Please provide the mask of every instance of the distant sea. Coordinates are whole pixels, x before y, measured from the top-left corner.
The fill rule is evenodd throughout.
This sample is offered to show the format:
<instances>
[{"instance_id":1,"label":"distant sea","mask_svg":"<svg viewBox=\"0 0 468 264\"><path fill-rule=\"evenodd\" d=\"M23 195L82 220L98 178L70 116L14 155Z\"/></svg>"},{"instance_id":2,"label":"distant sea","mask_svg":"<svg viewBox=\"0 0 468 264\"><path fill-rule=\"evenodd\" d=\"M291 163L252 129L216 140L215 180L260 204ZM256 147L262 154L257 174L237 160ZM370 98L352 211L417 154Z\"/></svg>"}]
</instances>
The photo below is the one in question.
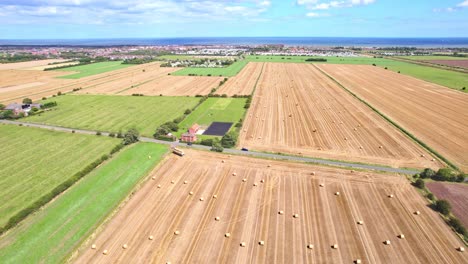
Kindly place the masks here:
<instances>
[{"instance_id":1,"label":"distant sea","mask_svg":"<svg viewBox=\"0 0 468 264\"><path fill-rule=\"evenodd\" d=\"M204 38L125 38L103 39L32 39L28 40L24 39L18 40L14 40L0 39L0 46L11 45L21 45L30 46L34 45L81 46L110 46L133 45L230 45L251 45L274 44L283 44L287 46L343 46L366 47L433 47L442 47L446 48L455 47L468 47L468 38L356 38L334 37L208 37Z\"/></svg>"}]
</instances>

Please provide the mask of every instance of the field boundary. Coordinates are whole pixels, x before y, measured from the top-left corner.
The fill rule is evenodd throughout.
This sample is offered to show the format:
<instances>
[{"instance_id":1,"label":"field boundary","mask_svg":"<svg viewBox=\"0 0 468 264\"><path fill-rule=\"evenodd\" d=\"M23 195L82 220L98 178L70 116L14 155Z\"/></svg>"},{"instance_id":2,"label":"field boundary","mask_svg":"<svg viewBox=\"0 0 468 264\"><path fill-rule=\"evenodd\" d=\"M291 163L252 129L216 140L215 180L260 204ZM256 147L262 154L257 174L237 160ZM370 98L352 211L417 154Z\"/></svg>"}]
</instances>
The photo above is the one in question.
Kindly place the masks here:
<instances>
[{"instance_id":1,"label":"field boundary","mask_svg":"<svg viewBox=\"0 0 468 264\"><path fill-rule=\"evenodd\" d=\"M354 97L367 106L380 116L390 123L404 134L413 140L422 147L426 150L431 153L444 162L449 166L458 171L461 171L458 167L443 156L433 149L426 144L411 133L402 127L394 121L382 113L366 101L358 96L335 79L317 66L313 65L317 69L326 76Z\"/></svg>"}]
</instances>

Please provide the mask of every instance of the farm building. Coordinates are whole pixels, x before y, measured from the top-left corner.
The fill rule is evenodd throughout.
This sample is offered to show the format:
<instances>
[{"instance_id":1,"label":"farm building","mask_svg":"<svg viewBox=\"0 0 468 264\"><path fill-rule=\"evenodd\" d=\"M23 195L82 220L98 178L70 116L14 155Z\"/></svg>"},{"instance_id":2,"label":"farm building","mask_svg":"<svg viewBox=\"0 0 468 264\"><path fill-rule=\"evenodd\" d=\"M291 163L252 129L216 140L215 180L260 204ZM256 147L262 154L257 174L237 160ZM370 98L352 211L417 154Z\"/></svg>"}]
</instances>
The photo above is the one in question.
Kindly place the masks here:
<instances>
[{"instance_id":1,"label":"farm building","mask_svg":"<svg viewBox=\"0 0 468 264\"><path fill-rule=\"evenodd\" d=\"M188 142L193 142L197 141L197 137L196 134L199 130L200 128L198 124L194 124L189 128L187 133L182 134L181 139L181 141Z\"/></svg>"},{"instance_id":2,"label":"farm building","mask_svg":"<svg viewBox=\"0 0 468 264\"><path fill-rule=\"evenodd\" d=\"M14 114L17 115L21 113L24 113L27 117L29 110L30 112L32 108L35 108L40 109L42 105L40 104L27 104L11 103L4 108L4 110L9 110L13 111Z\"/></svg>"}]
</instances>

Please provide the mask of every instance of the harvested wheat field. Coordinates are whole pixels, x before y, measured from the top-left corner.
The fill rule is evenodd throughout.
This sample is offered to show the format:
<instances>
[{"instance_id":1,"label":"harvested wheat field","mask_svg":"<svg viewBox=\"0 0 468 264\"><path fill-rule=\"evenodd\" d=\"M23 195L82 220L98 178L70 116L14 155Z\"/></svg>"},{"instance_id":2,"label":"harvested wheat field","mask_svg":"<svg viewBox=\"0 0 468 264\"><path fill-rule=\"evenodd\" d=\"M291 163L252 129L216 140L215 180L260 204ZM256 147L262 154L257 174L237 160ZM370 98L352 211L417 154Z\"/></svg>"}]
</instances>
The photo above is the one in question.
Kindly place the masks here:
<instances>
[{"instance_id":1,"label":"harvested wheat field","mask_svg":"<svg viewBox=\"0 0 468 264\"><path fill-rule=\"evenodd\" d=\"M312 65L288 63L266 63L243 127L241 132L239 146L264 151L297 154L324 158L381 164L397 167L438 167L442 165L420 147L383 119L366 106L339 87Z\"/></svg>"},{"instance_id":2,"label":"harvested wheat field","mask_svg":"<svg viewBox=\"0 0 468 264\"><path fill-rule=\"evenodd\" d=\"M183 158L173 155L166 158L165 162L151 174L149 179L105 226L84 245L75 261L79 263L309 263L351 263L359 259L364 263L466 263L468 256L456 250L462 243L437 214L427 207L424 200L404 177L396 175L380 175L293 163L263 160L188 150Z\"/></svg>"},{"instance_id":3,"label":"harvested wheat field","mask_svg":"<svg viewBox=\"0 0 468 264\"><path fill-rule=\"evenodd\" d=\"M12 63L0 63L0 70L11 70L26 69L34 67L42 66L46 66L53 67L53 65L48 64L53 63L64 62L68 60L62 59L48 59L44 60L38 60L22 62Z\"/></svg>"},{"instance_id":4,"label":"harvested wheat field","mask_svg":"<svg viewBox=\"0 0 468 264\"><path fill-rule=\"evenodd\" d=\"M253 92L256 83L259 77L262 73L263 67L264 67L264 63L249 62L243 69L240 73L235 76L230 78L216 93L221 95L226 93L228 96L239 95L249 95Z\"/></svg>"},{"instance_id":5,"label":"harvested wheat field","mask_svg":"<svg viewBox=\"0 0 468 264\"><path fill-rule=\"evenodd\" d=\"M465 171L468 171L468 111L468 94L460 92L441 86L379 68L370 66L344 65L322 65L318 66L351 91L407 130L429 146Z\"/></svg>"},{"instance_id":6,"label":"harvested wheat field","mask_svg":"<svg viewBox=\"0 0 468 264\"><path fill-rule=\"evenodd\" d=\"M151 81L143 83L135 88L124 91L118 94L128 95L136 93L140 94L149 95L179 96L184 96L207 95L211 92L212 89L218 87L223 78L219 77L184 76L168 76L167 74Z\"/></svg>"},{"instance_id":7,"label":"harvested wheat field","mask_svg":"<svg viewBox=\"0 0 468 264\"><path fill-rule=\"evenodd\" d=\"M149 64L137 65L113 71L90 76L78 79L58 79L54 77L71 74L70 72L58 71L17 71L19 70L0 71L0 103L20 102L23 98L28 97L34 100L38 100L44 97L48 97L59 92L69 92L75 89L81 88L80 93L98 93L107 94L114 93L131 88L132 85L138 85L143 82L157 78L175 70L170 68L161 68L158 63L151 63Z\"/></svg>"}]
</instances>

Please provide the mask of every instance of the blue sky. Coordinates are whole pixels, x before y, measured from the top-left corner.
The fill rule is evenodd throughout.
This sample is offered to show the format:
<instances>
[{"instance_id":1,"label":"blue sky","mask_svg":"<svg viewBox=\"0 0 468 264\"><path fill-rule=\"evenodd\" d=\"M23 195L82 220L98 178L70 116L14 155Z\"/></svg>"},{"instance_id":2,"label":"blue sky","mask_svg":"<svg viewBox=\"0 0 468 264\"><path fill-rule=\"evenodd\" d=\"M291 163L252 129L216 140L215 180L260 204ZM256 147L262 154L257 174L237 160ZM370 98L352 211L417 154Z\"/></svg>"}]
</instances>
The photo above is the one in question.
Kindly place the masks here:
<instances>
[{"instance_id":1,"label":"blue sky","mask_svg":"<svg viewBox=\"0 0 468 264\"><path fill-rule=\"evenodd\" d=\"M468 37L468 0L216 0L48 0L0 0L0 39L54 39L87 38L202 37L273 36L347 37Z\"/></svg>"}]
</instances>

